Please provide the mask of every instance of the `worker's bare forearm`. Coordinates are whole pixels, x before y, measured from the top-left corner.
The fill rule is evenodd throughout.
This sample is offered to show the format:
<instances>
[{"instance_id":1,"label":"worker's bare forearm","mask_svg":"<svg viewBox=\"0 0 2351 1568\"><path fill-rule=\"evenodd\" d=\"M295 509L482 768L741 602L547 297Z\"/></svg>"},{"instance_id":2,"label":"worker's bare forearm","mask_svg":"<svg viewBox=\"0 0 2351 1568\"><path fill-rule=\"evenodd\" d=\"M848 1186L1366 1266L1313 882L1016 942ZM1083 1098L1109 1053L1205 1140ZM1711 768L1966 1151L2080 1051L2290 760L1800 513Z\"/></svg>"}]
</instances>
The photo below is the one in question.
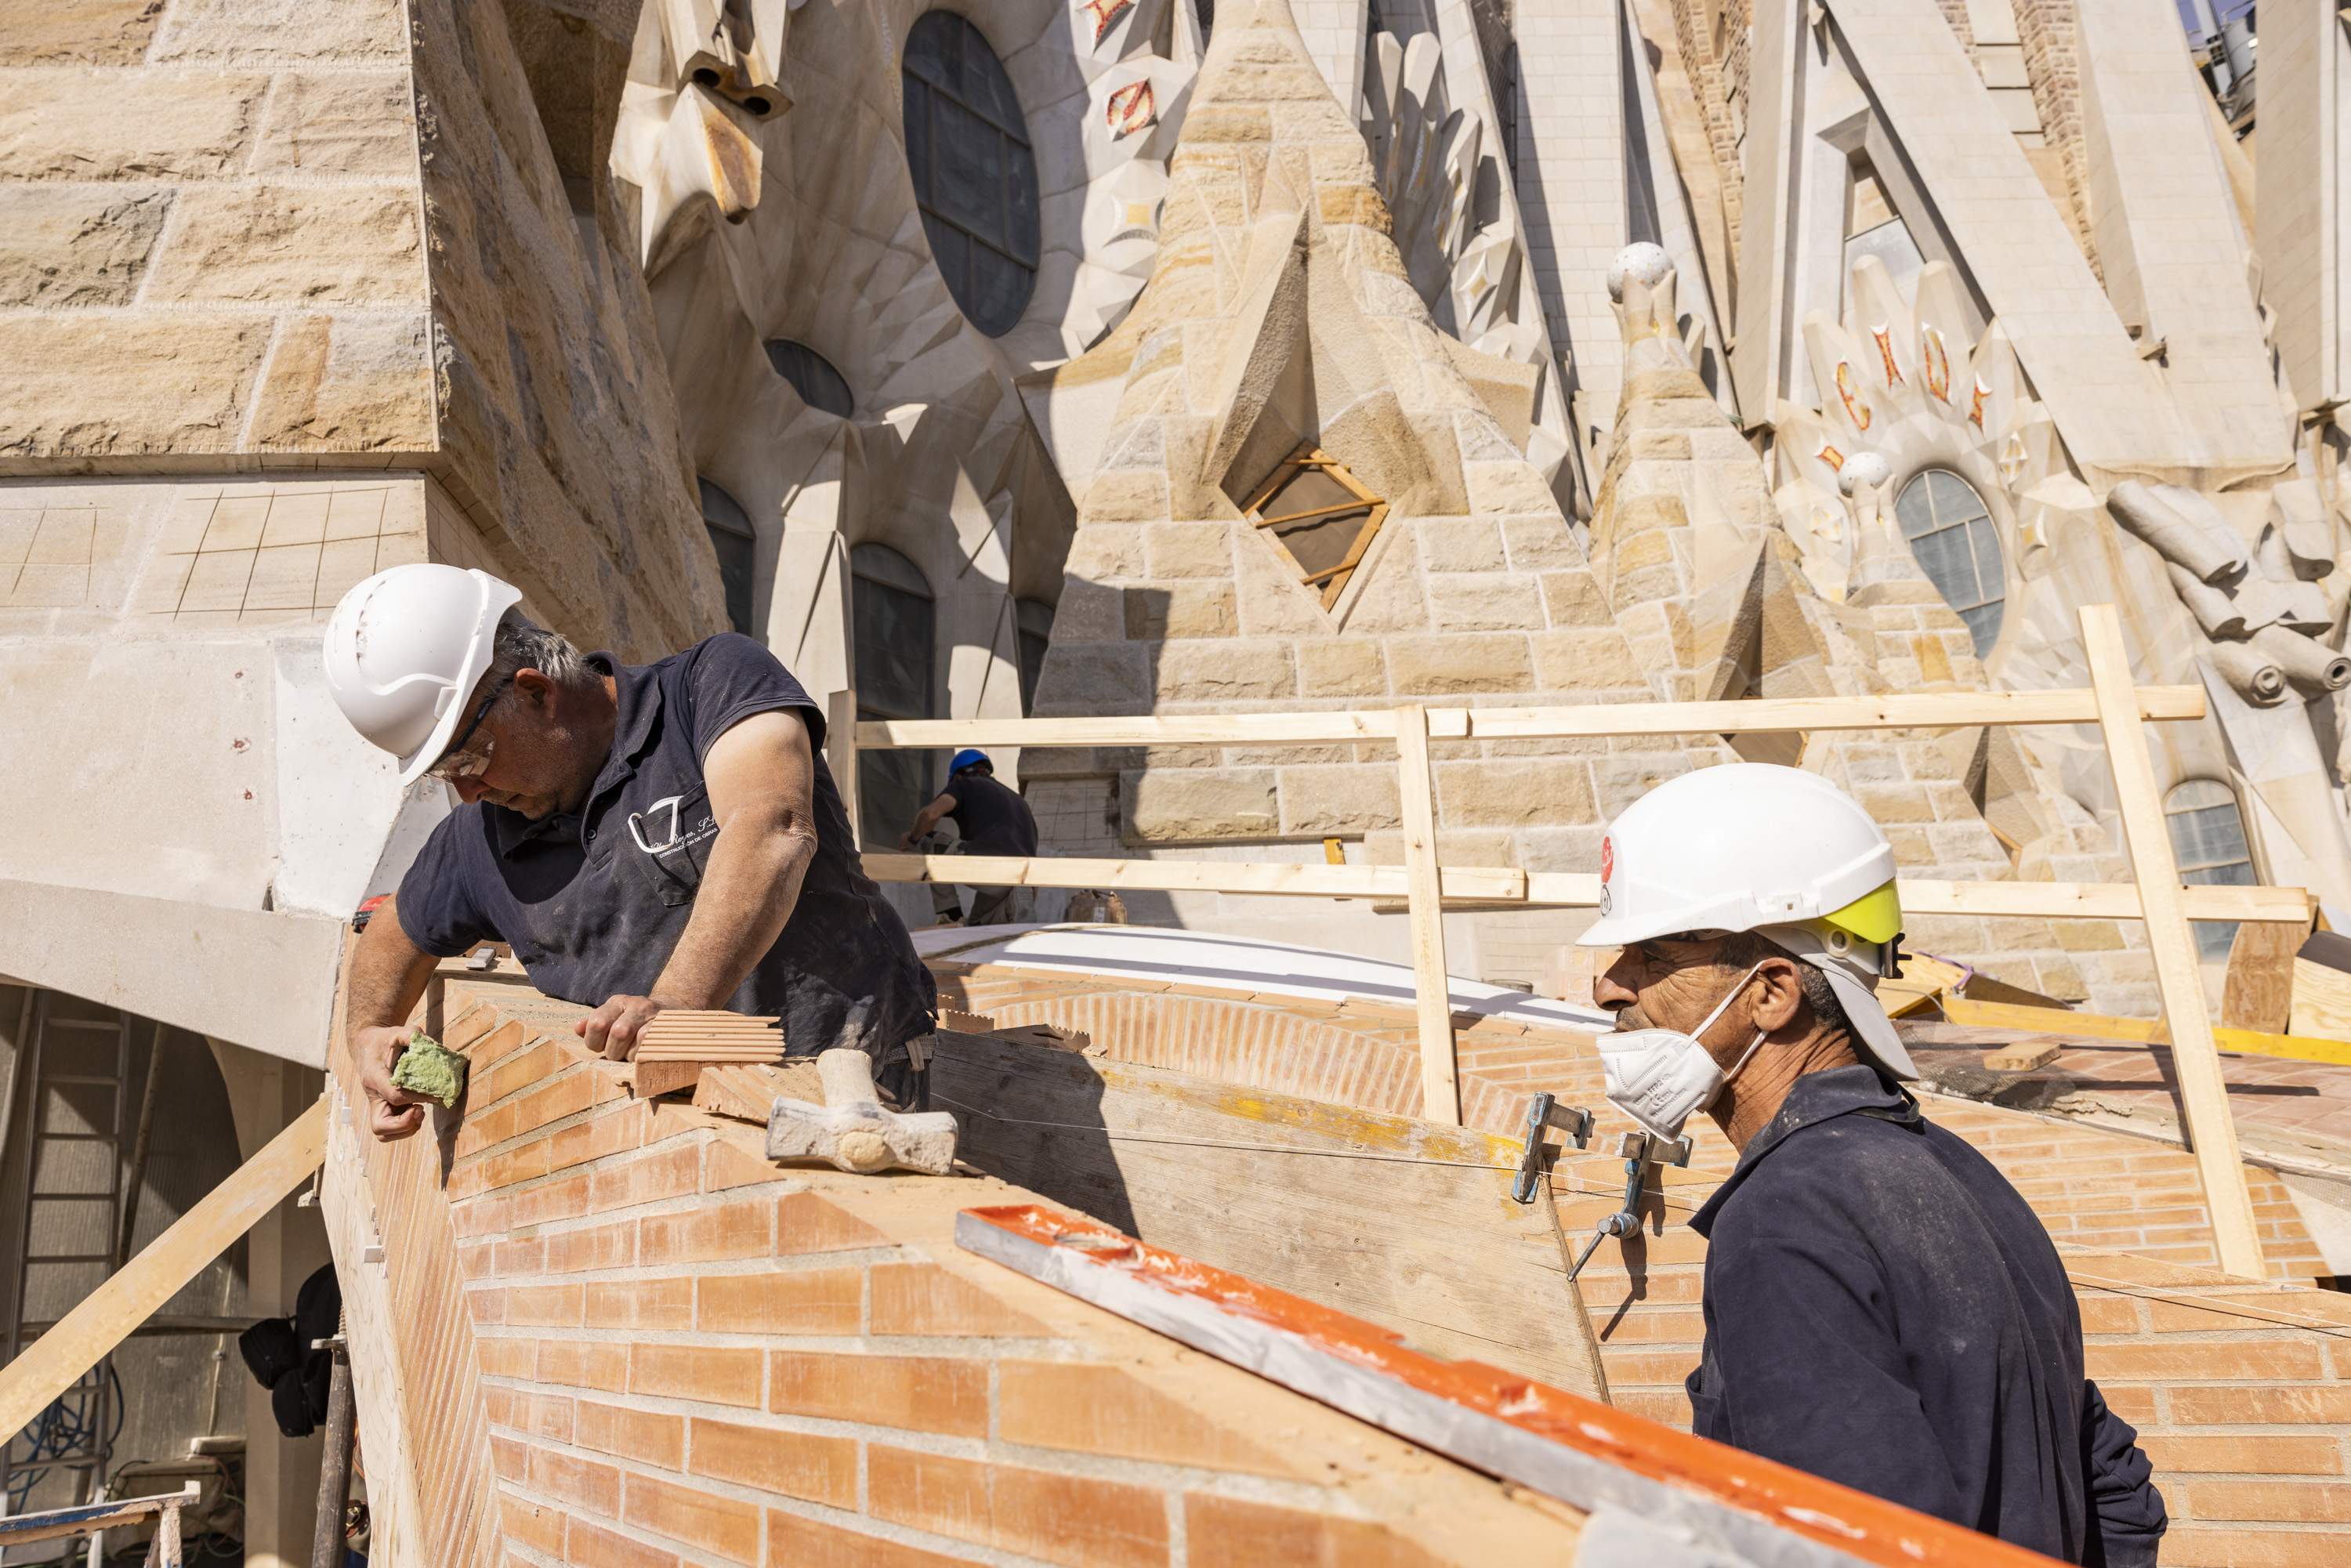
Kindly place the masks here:
<instances>
[{"instance_id":1,"label":"worker's bare forearm","mask_svg":"<svg viewBox=\"0 0 2351 1568\"><path fill-rule=\"evenodd\" d=\"M715 840L689 922L651 995L664 1006L700 1009L722 1008L777 940L794 909L817 846L813 825L801 815L782 811L758 821L730 822Z\"/></svg>"},{"instance_id":2,"label":"worker's bare forearm","mask_svg":"<svg viewBox=\"0 0 2351 1568\"><path fill-rule=\"evenodd\" d=\"M346 1028L354 1033L366 1028L400 1026L411 1017L430 979L436 959L414 946L399 923L393 901L387 901L372 916L362 932L354 953L347 989Z\"/></svg>"}]
</instances>

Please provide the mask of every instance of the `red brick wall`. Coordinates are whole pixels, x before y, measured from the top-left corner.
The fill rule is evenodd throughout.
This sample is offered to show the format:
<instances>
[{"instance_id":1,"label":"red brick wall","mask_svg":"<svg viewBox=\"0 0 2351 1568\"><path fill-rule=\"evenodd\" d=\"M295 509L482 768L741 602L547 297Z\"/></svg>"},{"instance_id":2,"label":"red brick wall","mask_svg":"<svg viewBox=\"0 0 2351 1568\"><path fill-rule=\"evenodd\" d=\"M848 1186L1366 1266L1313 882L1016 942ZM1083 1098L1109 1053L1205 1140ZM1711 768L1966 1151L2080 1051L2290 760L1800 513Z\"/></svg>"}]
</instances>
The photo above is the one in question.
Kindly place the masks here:
<instances>
[{"instance_id":1,"label":"red brick wall","mask_svg":"<svg viewBox=\"0 0 2351 1568\"><path fill-rule=\"evenodd\" d=\"M2018 1186L2068 1256L2082 1304L2091 1369L2126 1418L2142 1425L2176 1521L2165 1563L2276 1568L2351 1563L2351 1298L2305 1288L2252 1291L2210 1270L2217 1260L2191 1156L2176 1145L1933 1095L1927 1113L1978 1147ZM998 1020L1082 1028L1113 1056L1395 1113L1417 1113L1416 1024L1403 1009L1167 988L1143 993L1006 967L941 971L942 996ZM1615 1405L1686 1429L1690 1417L1682 1381L1698 1362L1704 1245L1685 1221L1736 1161L1727 1140L1702 1121L1690 1169L1668 1171L1642 1239L1604 1243L1580 1281ZM1631 1124L1603 1105L1598 1062L1585 1036L1458 1019L1466 1119L1492 1132L1517 1131L1528 1092L1542 1087L1602 1113L1593 1149L1608 1149ZM2247 1166L2268 1260L2280 1282L2303 1280L2325 1268L2283 1186L2271 1171ZM1622 1160L1596 1153L1562 1161L1553 1173L1563 1228L1579 1241L1622 1195ZM2231 1315L2164 1299L2181 1295L2254 1303L2270 1316Z\"/></svg>"},{"instance_id":2,"label":"red brick wall","mask_svg":"<svg viewBox=\"0 0 2351 1568\"><path fill-rule=\"evenodd\" d=\"M1574 1547L1573 1515L1521 1503L1488 1480L952 1247L956 1210L1029 1197L995 1181L780 1171L760 1156L761 1130L665 1102L644 1105L566 1041L568 1011L522 997L450 1028L451 1040L474 1042L474 1077L444 1183L429 1184L463 1288L462 1323L479 1374L439 1367L409 1416L412 1448L455 1429L452 1407L478 1405L511 1563L653 1568L707 1563L916 1565L967 1561L976 1548L1063 1565L1322 1562L1397 1565L1567 1560ZM434 1270L416 1245L393 1246L394 1280ZM423 1489L428 1515L459 1500L444 1469ZM439 1150L420 1138L409 1169L432 1174Z\"/></svg>"},{"instance_id":3,"label":"red brick wall","mask_svg":"<svg viewBox=\"0 0 2351 1568\"><path fill-rule=\"evenodd\" d=\"M1395 1114L1419 1113L1416 1022L1407 1010L1364 1002L1334 1004L1280 996L1216 993L1198 988L1142 989L998 966L939 967L943 1002L1011 1025L1037 1022L1081 1030L1115 1058ZM2188 1265L2218 1263L2192 1156L2176 1145L1947 1097L1929 1097L1928 1114L1980 1149L2020 1187L2060 1243L2119 1249ZM1588 1036L1490 1019L1457 1019L1464 1117L1468 1124L1508 1135L1521 1130L1527 1096L1540 1088L1601 1114L1594 1148L1610 1147L1632 1124L1604 1107L1598 1061ZM2264 1167L2246 1166L2273 1278L2304 1281L2327 1270L2284 1186ZM1710 1122L1694 1123L1692 1176L1717 1181L1731 1168L1735 1155ZM1563 1163L1562 1184L1589 1194L1621 1192L1622 1163L1607 1157Z\"/></svg>"}]
</instances>

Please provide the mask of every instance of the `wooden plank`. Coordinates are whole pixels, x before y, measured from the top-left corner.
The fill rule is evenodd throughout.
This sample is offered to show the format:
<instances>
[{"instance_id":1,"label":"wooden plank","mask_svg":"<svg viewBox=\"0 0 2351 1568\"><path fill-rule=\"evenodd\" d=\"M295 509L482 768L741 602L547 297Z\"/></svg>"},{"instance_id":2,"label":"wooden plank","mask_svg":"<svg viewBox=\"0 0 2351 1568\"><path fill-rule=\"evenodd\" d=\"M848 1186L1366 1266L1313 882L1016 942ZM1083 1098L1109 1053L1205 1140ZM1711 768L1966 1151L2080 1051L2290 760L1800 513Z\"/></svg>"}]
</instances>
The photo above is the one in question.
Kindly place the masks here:
<instances>
[{"instance_id":1,"label":"wooden plank","mask_svg":"<svg viewBox=\"0 0 2351 1568\"><path fill-rule=\"evenodd\" d=\"M1995 881L1977 883L1905 878L1898 882L1899 896L1906 913L1941 915L1997 915L2047 918L2142 919L2138 890L2135 884ZM2181 912L2191 920L2270 922L2305 927L2314 904L2307 889L2289 887L2198 885L2179 887L2177 893Z\"/></svg>"},{"instance_id":2,"label":"wooden plank","mask_svg":"<svg viewBox=\"0 0 2351 1568\"><path fill-rule=\"evenodd\" d=\"M2046 918L2141 919L2137 889L2134 884L1992 881L1976 883L1903 877L1896 885L1905 914L1998 915ZM2301 888L2197 885L2180 888L2181 905L2190 919L2307 925L2314 904L2309 891ZM1600 880L1593 873L1530 873L1527 898L1530 906L1597 906Z\"/></svg>"},{"instance_id":3,"label":"wooden plank","mask_svg":"<svg viewBox=\"0 0 2351 1568\"><path fill-rule=\"evenodd\" d=\"M2053 1061L2062 1053L2063 1044L2058 1041L2028 1042L2020 1040L1986 1054L1983 1066L1993 1071L2022 1072L2035 1070Z\"/></svg>"},{"instance_id":4,"label":"wooden plank","mask_svg":"<svg viewBox=\"0 0 2351 1568\"><path fill-rule=\"evenodd\" d=\"M2095 695L2079 687L2039 691L1907 693L1862 697L1795 698L1702 703L1596 704L1520 708L1426 708L1432 735L1484 738L1592 737L2011 725L2087 724L2097 722ZM1392 713L1372 710L1143 716L862 721L855 726L858 747L1057 746L1072 747L1193 744L1309 744L1394 737ZM2202 718L2206 701L2200 685L2138 687L2138 712L2148 721Z\"/></svg>"},{"instance_id":5,"label":"wooden plank","mask_svg":"<svg viewBox=\"0 0 2351 1568\"><path fill-rule=\"evenodd\" d=\"M870 853L862 857L865 873L877 881L912 883L936 881L967 884L1139 889L1343 897L1407 897L1410 868L1313 862L1259 862ZM1445 897L1524 902L1529 873L1512 868L1445 868L1441 875Z\"/></svg>"},{"instance_id":6,"label":"wooden plank","mask_svg":"<svg viewBox=\"0 0 2351 1568\"><path fill-rule=\"evenodd\" d=\"M925 747L1013 746L1081 747L1198 744L1306 744L1393 738L1393 719L1388 710L1050 718L988 718L861 721L855 727L860 747Z\"/></svg>"},{"instance_id":7,"label":"wooden plank","mask_svg":"<svg viewBox=\"0 0 2351 1568\"><path fill-rule=\"evenodd\" d=\"M1667 735L1691 733L1758 733L1920 727L1941 728L1984 725L2088 724L2096 721L2095 697L2089 690L2068 688L2037 691L1905 693L1857 697L1814 697L1691 703L1612 704L1530 708L1479 708L1468 710L1470 737L1478 738L1534 738ZM2206 698L2200 686L2139 687L2140 712L2149 719L2190 719L2203 716Z\"/></svg>"},{"instance_id":8,"label":"wooden plank","mask_svg":"<svg viewBox=\"0 0 2351 1568\"><path fill-rule=\"evenodd\" d=\"M1365 510L1372 504L1360 498L1352 498L1349 502L1270 517L1259 517L1253 519L1253 527L1259 528L1278 527L1343 513Z\"/></svg>"},{"instance_id":9,"label":"wooden plank","mask_svg":"<svg viewBox=\"0 0 2351 1568\"><path fill-rule=\"evenodd\" d=\"M2124 834L2140 894L2158 989L2173 1039L2173 1061L2189 1137L2198 1164L2222 1270L2256 1281L2265 1279L2259 1234L2203 992L2196 950L2181 900L2179 877L2148 753L2118 614L2109 604L2083 606L2078 613L2110 771L2116 783Z\"/></svg>"},{"instance_id":10,"label":"wooden plank","mask_svg":"<svg viewBox=\"0 0 2351 1568\"><path fill-rule=\"evenodd\" d=\"M2307 934L2302 927L2277 923L2242 923L2233 935L2228 960L2220 1021L2225 1026L2267 1033L2285 1033L2291 1028L2295 974L2295 953Z\"/></svg>"},{"instance_id":11,"label":"wooden plank","mask_svg":"<svg viewBox=\"0 0 2351 1568\"><path fill-rule=\"evenodd\" d=\"M0 1371L0 1431L16 1433L294 1190L322 1161L329 1103L322 1097L25 1351Z\"/></svg>"},{"instance_id":12,"label":"wooden plank","mask_svg":"<svg viewBox=\"0 0 2351 1568\"><path fill-rule=\"evenodd\" d=\"M858 768L859 724L856 718L856 697L853 688L833 692L827 700L827 734L825 749L828 768L850 821L852 843L862 841Z\"/></svg>"},{"instance_id":13,"label":"wooden plank","mask_svg":"<svg viewBox=\"0 0 2351 1568\"><path fill-rule=\"evenodd\" d=\"M1144 1239L1389 1326L1428 1353L1473 1358L1604 1398L1601 1365L1574 1284L1568 1281L1547 1186L1528 1207L1508 1197L1519 1147L1511 1139L1228 1084L1174 1071L974 1035L941 1032L932 1068L933 1104L958 1117L962 1160Z\"/></svg>"},{"instance_id":14,"label":"wooden plank","mask_svg":"<svg viewBox=\"0 0 2351 1568\"><path fill-rule=\"evenodd\" d=\"M1425 1118L1452 1125L1460 1124L1456 1050L1450 1007L1448 971L1441 915L1442 883L1438 862L1433 771L1426 715L1418 708L1396 709L1397 766L1407 882L1407 895Z\"/></svg>"},{"instance_id":15,"label":"wooden plank","mask_svg":"<svg viewBox=\"0 0 2351 1568\"><path fill-rule=\"evenodd\" d=\"M2298 955L2292 966L2290 1030L2294 1035L2351 1041L2351 974Z\"/></svg>"},{"instance_id":16,"label":"wooden plank","mask_svg":"<svg viewBox=\"0 0 2351 1568\"><path fill-rule=\"evenodd\" d=\"M2043 1031L2074 1039L2107 1040L2132 1043L2171 1043L2162 1020L2117 1017L1948 996L1940 1003L1946 1019L1958 1025ZM2212 1030L2216 1045L2223 1051L2351 1066L2351 1042L2296 1035L2279 1035L2222 1027Z\"/></svg>"}]
</instances>

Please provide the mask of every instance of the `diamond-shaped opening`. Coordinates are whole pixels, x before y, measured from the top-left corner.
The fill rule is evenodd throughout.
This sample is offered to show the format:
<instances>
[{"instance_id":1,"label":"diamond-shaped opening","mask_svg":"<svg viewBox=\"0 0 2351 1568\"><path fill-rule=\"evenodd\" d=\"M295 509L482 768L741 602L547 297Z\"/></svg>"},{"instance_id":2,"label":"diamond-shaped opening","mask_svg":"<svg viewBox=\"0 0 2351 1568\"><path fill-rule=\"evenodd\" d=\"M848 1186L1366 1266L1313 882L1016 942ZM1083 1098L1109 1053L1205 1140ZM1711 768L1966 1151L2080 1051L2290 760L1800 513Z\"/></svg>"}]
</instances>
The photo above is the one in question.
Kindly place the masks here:
<instances>
[{"instance_id":1,"label":"diamond-shaped opening","mask_svg":"<svg viewBox=\"0 0 2351 1568\"><path fill-rule=\"evenodd\" d=\"M1310 443L1290 453L1259 486L1254 499L1242 510L1253 526L1275 543L1306 585L1318 591L1322 610L1332 610L1363 560L1388 510L1385 501L1361 484L1343 465Z\"/></svg>"}]
</instances>

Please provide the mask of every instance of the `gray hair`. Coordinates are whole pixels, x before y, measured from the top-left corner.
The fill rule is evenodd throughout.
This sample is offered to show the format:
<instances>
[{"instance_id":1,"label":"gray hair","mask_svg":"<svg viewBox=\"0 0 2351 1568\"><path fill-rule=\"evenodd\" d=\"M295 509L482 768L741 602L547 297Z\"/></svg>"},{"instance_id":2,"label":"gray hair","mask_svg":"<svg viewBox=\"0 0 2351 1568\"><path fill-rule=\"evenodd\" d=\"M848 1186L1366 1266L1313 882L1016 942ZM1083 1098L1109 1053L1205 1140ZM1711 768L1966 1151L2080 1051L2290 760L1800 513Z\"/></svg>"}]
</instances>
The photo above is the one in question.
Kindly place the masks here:
<instances>
[{"instance_id":1,"label":"gray hair","mask_svg":"<svg viewBox=\"0 0 2351 1568\"><path fill-rule=\"evenodd\" d=\"M582 653L562 634L541 627L514 610L507 611L496 630L493 659L485 677L494 685L510 681L521 668L536 669L561 687L575 688L597 679Z\"/></svg>"},{"instance_id":2,"label":"gray hair","mask_svg":"<svg viewBox=\"0 0 2351 1568\"><path fill-rule=\"evenodd\" d=\"M1772 957L1785 957L1795 966L1799 990L1814 1019L1823 1026L1844 1031L1851 1040L1860 1038L1829 979L1819 968L1753 932L1735 932L1725 937L1716 961L1727 967L1741 967Z\"/></svg>"}]
</instances>

